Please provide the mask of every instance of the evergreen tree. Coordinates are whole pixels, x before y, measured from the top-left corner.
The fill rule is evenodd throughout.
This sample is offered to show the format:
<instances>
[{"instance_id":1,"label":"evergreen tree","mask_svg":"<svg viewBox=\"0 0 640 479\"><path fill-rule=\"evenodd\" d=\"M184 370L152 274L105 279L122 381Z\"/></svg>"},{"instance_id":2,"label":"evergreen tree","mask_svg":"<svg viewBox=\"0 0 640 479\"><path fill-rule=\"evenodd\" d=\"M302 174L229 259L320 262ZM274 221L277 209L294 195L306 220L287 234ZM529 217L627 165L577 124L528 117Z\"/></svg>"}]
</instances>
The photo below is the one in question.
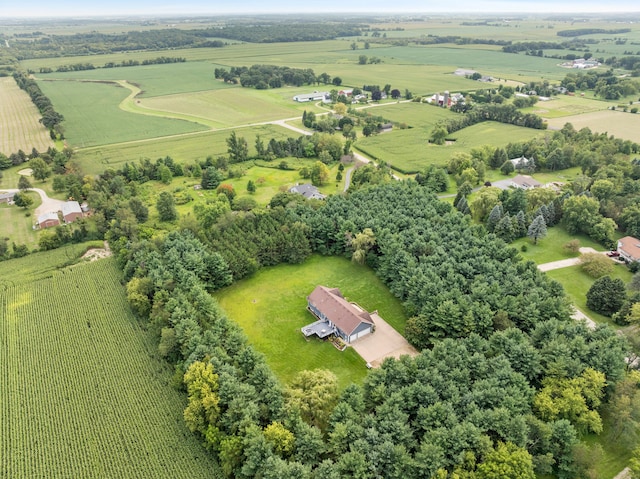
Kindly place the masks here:
<instances>
[{"instance_id":1,"label":"evergreen tree","mask_svg":"<svg viewBox=\"0 0 640 479\"><path fill-rule=\"evenodd\" d=\"M502 204L498 202L493 208L490 213L488 217L486 226L489 232L494 232L496 226L501 219L503 215L503 211Z\"/></svg>"},{"instance_id":2,"label":"evergreen tree","mask_svg":"<svg viewBox=\"0 0 640 479\"><path fill-rule=\"evenodd\" d=\"M537 244L537 240L545 237L547 233L547 229L545 221L543 215L537 215L534 219L528 229L527 234L528 237L534 240L534 244Z\"/></svg>"},{"instance_id":3,"label":"evergreen tree","mask_svg":"<svg viewBox=\"0 0 640 479\"><path fill-rule=\"evenodd\" d=\"M527 224L527 219L525 214L523 210L520 210L516 216L517 224L517 228L515 232L516 237L519 238L526 237L528 229Z\"/></svg>"}]
</instances>

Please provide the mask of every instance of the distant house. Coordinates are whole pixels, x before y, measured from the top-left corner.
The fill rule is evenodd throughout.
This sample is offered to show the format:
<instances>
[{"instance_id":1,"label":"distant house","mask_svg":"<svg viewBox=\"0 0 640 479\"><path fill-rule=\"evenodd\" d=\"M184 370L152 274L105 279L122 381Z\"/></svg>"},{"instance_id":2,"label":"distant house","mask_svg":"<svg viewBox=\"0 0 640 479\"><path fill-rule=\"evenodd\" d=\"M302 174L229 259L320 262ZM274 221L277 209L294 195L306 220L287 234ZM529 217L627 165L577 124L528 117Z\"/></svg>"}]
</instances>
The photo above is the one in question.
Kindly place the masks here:
<instances>
[{"instance_id":1,"label":"distant house","mask_svg":"<svg viewBox=\"0 0 640 479\"><path fill-rule=\"evenodd\" d=\"M393 127L393 125L394 124L390 123L379 124L379 130L381 133L388 132L392 131Z\"/></svg>"},{"instance_id":2,"label":"distant house","mask_svg":"<svg viewBox=\"0 0 640 479\"><path fill-rule=\"evenodd\" d=\"M543 184L534 179L530 176L526 175L518 175L511 179L511 185L515 188L525 189L538 188Z\"/></svg>"},{"instance_id":3,"label":"distant house","mask_svg":"<svg viewBox=\"0 0 640 479\"><path fill-rule=\"evenodd\" d=\"M532 158L529 159L523 156L509 160L513 165L515 170L535 169L535 160Z\"/></svg>"},{"instance_id":4,"label":"distant house","mask_svg":"<svg viewBox=\"0 0 640 479\"><path fill-rule=\"evenodd\" d=\"M72 223L77 219L83 217L83 212L80 205L77 201L68 201L63 203L61 208L62 210L62 215L65 223Z\"/></svg>"},{"instance_id":5,"label":"distant house","mask_svg":"<svg viewBox=\"0 0 640 479\"><path fill-rule=\"evenodd\" d=\"M296 185L290 188L288 192L299 194L303 196L307 199L325 199L326 195L322 194L316 187L309 183L301 185Z\"/></svg>"},{"instance_id":6,"label":"distant house","mask_svg":"<svg viewBox=\"0 0 640 479\"><path fill-rule=\"evenodd\" d=\"M429 100L427 100L428 103L438 105L446 108L458 103L464 104L465 100L464 96L460 93L456 93L450 94L449 91L445 91L444 94L437 93L431 96Z\"/></svg>"},{"instance_id":7,"label":"distant house","mask_svg":"<svg viewBox=\"0 0 640 479\"><path fill-rule=\"evenodd\" d=\"M640 261L640 240L634 237L628 236L622 238L618 240L617 250L620 255L625 261L630 262L636 262Z\"/></svg>"},{"instance_id":8,"label":"distant house","mask_svg":"<svg viewBox=\"0 0 640 479\"><path fill-rule=\"evenodd\" d=\"M0 203L8 203L12 202L15 195L15 193L0 193Z\"/></svg>"},{"instance_id":9,"label":"distant house","mask_svg":"<svg viewBox=\"0 0 640 479\"><path fill-rule=\"evenodd\" d=\"M349 302L344 298L339 289L322 286L317 286L307 298L309 311L319 320L301 329L305 336L317 335L322 338L334 333L348 343L354 341L373 332L375 324L373 318L378 312L370 313L355 303Z\"/></svg>"},{"instance_id":10,"label":"distant house","mask_svg":"<svg viewBox=\"0 0 640 479\"><path fill-rule=\"evenodd\" d=\"M56 226L60 224L60 221L57 212L50 212L38 216L37 221L38 225L41 229Z\"/></svg>"},{"instance_id":11,"label":"distant house","mask_svg":"<svg viewBox=\"0 0 640 479\"><path fill-rule=\"evenodd\" d=\"M302 94L294 96L292 100L299 102L318 101L322 101L330 97L330 94L327 92L322 92L314 91L313 93L307 94Z\"/></svg>"}]
</instances>

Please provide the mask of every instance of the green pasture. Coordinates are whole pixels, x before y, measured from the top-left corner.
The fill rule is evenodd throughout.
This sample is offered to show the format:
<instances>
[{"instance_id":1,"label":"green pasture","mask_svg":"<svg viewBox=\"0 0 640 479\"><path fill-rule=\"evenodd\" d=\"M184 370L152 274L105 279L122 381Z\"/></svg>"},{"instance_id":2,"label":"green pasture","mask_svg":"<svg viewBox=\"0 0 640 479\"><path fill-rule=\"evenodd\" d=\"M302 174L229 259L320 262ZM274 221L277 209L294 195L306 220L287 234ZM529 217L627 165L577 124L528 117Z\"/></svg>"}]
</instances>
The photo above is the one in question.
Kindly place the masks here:
<instances>
[{"instance_id":1,"label":"green pasture","mask_svg":"<svg viewBox=\"0 0 640 479\"><path fill-rule=\"evenodd\" d=\"M393 103L370 107L362 108L358 108L369 114L375 116L381 116L395 123L403 123L412 128L419 128L431 132L436 123L458 117L459 115L445 108L436 107L427 103L411 102L406 102L402 103Z\"/></svg>"},{"instance_id":2,"label":"green pasture","mask_svg":"<svg viewBox=\"0 0 640 479\"><path fill-rule=\"evenodd\" d=\"M169 385L174 371L157 351L157 339L151 336L133 316L127 302L120 272L114 259L103 259L58 270L49 277L8 287L0 292L0 430L3 440L0 446L0 476L9 478L60 477L88 478L107 477L144 477L151 478L184 477L208 478L222 476L211 456L184 424L185 395ZM27 257L18 261L25 261L25 270L34 264L35 258Z\"/></svg>"},{"instance_id":3,"label":"green pasture","mask_svg":"<svg viewBox=\"0 0 640 479\"><path fill-rule=\"evenodd\" d=\"M351 347L340 353L331 343L314 338L305 339L299 328L314 321L314 317L306 310L306 297L318 285L338 287L348 300L355 301L368 310L378 310L381 316L398 331L403 332L406 318L401 304L368 267L355 264L344 258L313 256L301 265L281 265L261 270L253 276L216 293L216 297L230 318L241 326L255 348L266 356L267 362L283 383L288 383L300 370L329 369L338 376L341 389L352 383L360 383L367 374L365 362Z\"/></svg>"},{"instance_id":4,"label":"green pasture","mask_svg":"<svg viewBox=\"0 0 640 479\"><path fill-rule=\"evenodd\" d=\"M453 133L449 137L456 142L440 146L429 143L432 128L422 129L417 128L402 130L395 129L391 132L360 139L355 145L357 149L377 160L383 160L387 162L394 168L406 173L416 172L431 164L444 166L452 155L458 152L468 152L474 147L487 144L494 146L503 146L511 142L526 141L543 133L543 131L494 122L483 122Z\"/></svg>"},{"instance_id":5,"label":"green pasture","mask_svg":"<svg viewBox=\"0 0 640 479\"><path fill-rule=\"evenodd\" d=\"M178 162L185 164L197 161L203 161L209 156L228 156L226 140L234 129L239 137L243 137L248 141L250 155L255 154L255 139L258 133L266 144L272 137L279 140L292 136L297 137L296 133L290 130L273 125L264 125L248 128L242 128L203 132L156 139L143 140L78 150L73 160L81 167L83 172L89 174L99 174L106 168L120 168L127 162L137 162L141 159L148 158L154 160L168 155Z\"/></svg>"},{"instance_id":6,"label":"green pasture","mask_svg":"<svg viewBox=\"0 0 640 479\"><path fill-rule=\"evenodd\" d=\"M40 81L39 85L45 95L49 97L57 109L65 118L63 124L68 142L74 148L123 142L148 138L154 138L204 130L204 126L185 121L141 115L122 111L118 105L129 96L130 91L110 83L67 81L46 82Z\"/></svg>"},{"instance_id":7,"label":"green pasture","mask_svg":"<svg viewBox=\"0 0 640 479\"><path fill-rule=\"evenodd\" d=\"M587 308L586 301L586 293L595 281L595 279L583 272L580 266L572 266L570 267L553 270L546 273L548 276L562 284L572 304L573 304L595 322L612 324L611 319ZM618 278L623 280L625 284L630 282L632 275L626 266L615 263L613 274L608 275L612 278Z\"/></svg>"},{"instance_id":8,"label":"green pasture","mask_svg":"<svg viewBox=\"0 0 640 479\"><path fill-rule=\"evenodd\" d=\"M552 227L548 228L546 237L540 239L535 245L529 238L520 238L510 244L518 250L520 255L526 260L531 260L538 264L542 264L579 256L579 253L572 254L564 251L563 246L570 241L575 239L580 240L580 247L590 247L598 251L604 251L603 246L584 235L570 235L562 225ZM520 250L523 245L527 247L526 251Z\"/></svg>"},{"instance_id":9,"label":"green pasture","mask_svg":"<svg viewBox=\"0 0 640 479\"><path fill-rule=\"evenodd\" d=\"M548 101L539 101L532 107L527 108L520 110L524 113L533 113L549 120L550 124L556 127L561 124L560 128L568 121L572 120L566 117L599 111L608 108L611 104L607 102L590 98L578 94L574 96L566 95L562 95L555 97Z\"/></svg>"},{"instance_id":10,"label":"green pasture","mask_svg":"<svg viewBox=\"0 0 640 479\"><path fill-rule=\"evenodd\" d=\"M140 100L139 105L143 107L145 114L150 109L160 115L182 115L186 118L202 119L209 120L205 123L214 128L224 128L258 123L302 116L304 110L321 112L313 103L301 103L293 101L293 96L297 93L301 93L300 89L257 90L246 88L236 88L223 90L213 90L204 92L170 95ZM301 92L312 92L316 87L308 87Z\"/></svg>"},{"instance_id":11,"label":"green pasture","mask_svg":"<svg viewBox=\"0 0 640 479\"><path fill-rule=\"evenodd\" d=\"M636 142L640 142L640 114L634 114L617 110L602 110L561 118L549 120L549 128L561 128L565 123L570 122L577 131L583 128L590 128L593 132L606 133L622 139Z\"/></svg>"}]
</instances>

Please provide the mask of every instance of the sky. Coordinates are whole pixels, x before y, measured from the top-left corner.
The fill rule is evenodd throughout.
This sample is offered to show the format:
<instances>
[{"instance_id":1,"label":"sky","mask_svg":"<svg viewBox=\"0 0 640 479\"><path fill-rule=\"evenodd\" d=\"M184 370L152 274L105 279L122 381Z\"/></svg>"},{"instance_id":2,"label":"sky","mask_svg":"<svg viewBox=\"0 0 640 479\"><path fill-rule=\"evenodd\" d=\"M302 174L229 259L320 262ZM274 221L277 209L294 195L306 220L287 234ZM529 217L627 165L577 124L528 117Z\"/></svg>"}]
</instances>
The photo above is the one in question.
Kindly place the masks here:
<instances>
[{"instance_id":1,"label":"sky","mask_svg":"<svg viewBox=\"0 0 640 479\"><path fill-rule=\"evenodd\" d=\"M640 12L640 0L617 0L613 3L597 0L460 0L453 2L442 0L347 0L194 0L173 1L161 0L0 0L0 18L12 17L75 16L116 16L138 14L151 16L170 15L219 14L240 13L244 14L267 13L312 13L316 12L333 13L339 12L352 13L356 12L371 13L379 12L401 14L423 12L464 14L462 13L496 13L501 12L550 14L548 13Z\"/></svg>"}]
</instances>

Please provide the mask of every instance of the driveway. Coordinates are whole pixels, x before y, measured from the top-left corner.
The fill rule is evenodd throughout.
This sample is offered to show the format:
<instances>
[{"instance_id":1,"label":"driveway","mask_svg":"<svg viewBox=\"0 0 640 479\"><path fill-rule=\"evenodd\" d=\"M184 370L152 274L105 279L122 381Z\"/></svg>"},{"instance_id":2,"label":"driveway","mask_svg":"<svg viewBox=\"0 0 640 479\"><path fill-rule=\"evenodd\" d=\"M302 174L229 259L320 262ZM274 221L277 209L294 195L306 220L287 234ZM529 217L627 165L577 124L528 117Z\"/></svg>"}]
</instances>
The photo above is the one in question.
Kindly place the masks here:
<instances>
[{"instance_id":1,"label":"driveway","mask_svg":"<svg viewBox=\"0 0 640 479\"><path fill-rule=\"evenodd\" d=\"M389 357L398 358L403 355L409 355L413 357L419 354L417 350L407 342L407 340L378 315L374 313L371 315L375 324L375 331L372 333L352 343L351 346L365 361L373 367L379 367L385 358Z\"/></svg>"},{"instance_id":2,"label":"driveway","mask_svg":"<svg viewBox=\"0 0 640 479\"><path fill-rule=\"evenodd\" d=\"M35 209L34 214L36 218L41 215L47 213L60 211L62 208L62 204L66 202L52 198L49 198L46 193L46 192L41 189L37 188L30 188L26 191L33 191L39 194L41 200L41 204ZM0 190L5 192L16 193L20 191L19 189L8 189L4 190Z\"/></svg>"},{"instance_id":3,"label":"driveway","mask_svg":"<svg viewBox=\"0 0 640 479\"><path fill-rule=\"evenodd\" d=\"M544 272L559 269L576 265L580 263L580 257L576 257L558 261L546 263L538 265L538 269ZM591 253L595 253L606 254L607 251L599 252L594 249L590 247L581 247L578 251L582 254Z\"/></svg>"}]
</instances>

